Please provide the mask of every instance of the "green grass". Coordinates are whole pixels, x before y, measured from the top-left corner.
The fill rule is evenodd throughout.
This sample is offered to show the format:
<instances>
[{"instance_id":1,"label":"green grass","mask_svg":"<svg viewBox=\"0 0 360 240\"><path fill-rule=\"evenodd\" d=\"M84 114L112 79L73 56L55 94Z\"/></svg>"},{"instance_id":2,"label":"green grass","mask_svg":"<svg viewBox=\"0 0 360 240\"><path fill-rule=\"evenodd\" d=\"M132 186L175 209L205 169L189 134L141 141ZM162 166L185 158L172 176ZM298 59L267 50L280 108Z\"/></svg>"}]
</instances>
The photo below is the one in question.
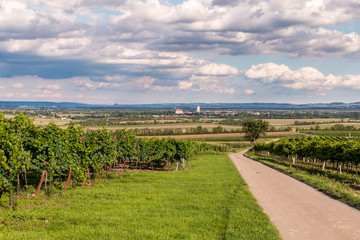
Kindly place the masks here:
<instances>
[{"instance_id":1,"label":"green grass","mask_svg":"<svg viewBox=\"0 0 360 240\"><path fill-rule=\"evenodd\" d=\"M107 183L91 187L82 187L66 192L66 195L43 200L32 200L29 207L23 199L19 208L13 211L3 208L0 212L0 239L257 239L280 239L278 231L262 211L249 191L247 185L238 173L236 168L226 154L204 154L191 161L191 168L183 171L135 172L126 174L121 178L107 179Z\"/></svg>"},{"instance_id":2,"label":"green grass","mask_svg":"<svg viewBox=\"0 0 360 240\"><path fill-rule=\"evenodd\" d=\"M358 208L360 208L360 179L355 176L350 176L346 174L337 174L330 170L325 170L323 171L317 168L309 166L300 166L298 167L288 162L279 161L275 160L271 157L256 153L253 151L248 151L245 155L250 158L254 159L283 172L297 179L305 182L317 189L334 197Z\"/></svg>"}]
</instances>

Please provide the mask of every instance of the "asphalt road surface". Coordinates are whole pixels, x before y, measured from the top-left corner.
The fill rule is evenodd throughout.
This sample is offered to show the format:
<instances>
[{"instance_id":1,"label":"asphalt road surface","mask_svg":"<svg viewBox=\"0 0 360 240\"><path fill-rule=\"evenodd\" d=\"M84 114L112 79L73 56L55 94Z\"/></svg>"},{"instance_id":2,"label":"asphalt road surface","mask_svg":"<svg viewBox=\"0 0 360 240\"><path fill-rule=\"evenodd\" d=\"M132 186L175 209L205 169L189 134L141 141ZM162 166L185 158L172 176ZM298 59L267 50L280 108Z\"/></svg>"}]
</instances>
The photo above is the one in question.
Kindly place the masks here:
<instances>
[{"instance_id":1,"label":"asphalt road surface","mask_svg":"<svg viewBox=\"0 0 360 240\"><path fill-rule=\"evenodd\" d=\"M298 240L333 240L337 239L342 240L360 240L360 211L332 198L303 183L258 162L247 158L243 156L243 152L232 154L230 156L240 173L247 183L251 191L265 212L278 229L282 238L286 240Z\"/></svg>"}]
</instances>

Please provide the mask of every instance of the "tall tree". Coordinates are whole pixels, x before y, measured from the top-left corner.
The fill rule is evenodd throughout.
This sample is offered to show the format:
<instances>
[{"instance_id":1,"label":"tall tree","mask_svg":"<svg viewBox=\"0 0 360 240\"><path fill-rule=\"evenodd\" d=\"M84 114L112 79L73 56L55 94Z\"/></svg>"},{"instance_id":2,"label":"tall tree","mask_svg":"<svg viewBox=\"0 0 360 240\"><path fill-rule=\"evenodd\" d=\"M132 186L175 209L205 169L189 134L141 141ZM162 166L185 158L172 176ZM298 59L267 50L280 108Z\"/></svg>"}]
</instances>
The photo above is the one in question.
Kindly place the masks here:
<instances>
[{"instance_id":1,"label":"tall tree","mask_svg":"<svg viewBox=\"0 0 360 240\"><path fill-rule=\"evenodd\" d=\"M265 135L267 130L269 126L269 123L263 120L259 119L246 119L242 121L242 130L245 134L245 138L254 142L262 135Z\"/></svg>"}]
</instances>

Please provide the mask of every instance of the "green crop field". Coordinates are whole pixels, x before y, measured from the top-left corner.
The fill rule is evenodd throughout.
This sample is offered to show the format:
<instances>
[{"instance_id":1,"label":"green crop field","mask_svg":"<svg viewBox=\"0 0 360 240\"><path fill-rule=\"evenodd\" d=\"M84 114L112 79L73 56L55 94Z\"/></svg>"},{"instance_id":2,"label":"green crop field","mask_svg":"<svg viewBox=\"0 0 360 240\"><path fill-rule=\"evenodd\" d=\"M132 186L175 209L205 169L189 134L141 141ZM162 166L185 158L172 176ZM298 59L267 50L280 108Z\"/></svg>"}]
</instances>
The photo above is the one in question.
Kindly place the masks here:
<instances>
[{"instance_id":1,"label":"green crop field","mask_svg":"<svg viewBox=\"0 0 360 240\"><path fill-rule=\"evenodd\" d=\"M120 178L107 179L103 184L90 187L81 187L66 192L66 194L48 199L31 200L29 205L25 199L18 199L20 205L15 211L0 207L0 239L279 239L279 233L259 206L228 156L224 154L204 154L191 161L191 168L183 171L133 172L127 173Z\"/></svg>"},{"instance_id":2,"label":"green crop field","mask_svg":"<svg viewBox=\"0 0 360 240\"><path fill-rule=\"evenodd\" d=\"M360 131L341 131L323 130L308 130L304 131L301 131L304 133L314 135L324 136L341 137L360 137Z\"/></svg>"}]
</instances>

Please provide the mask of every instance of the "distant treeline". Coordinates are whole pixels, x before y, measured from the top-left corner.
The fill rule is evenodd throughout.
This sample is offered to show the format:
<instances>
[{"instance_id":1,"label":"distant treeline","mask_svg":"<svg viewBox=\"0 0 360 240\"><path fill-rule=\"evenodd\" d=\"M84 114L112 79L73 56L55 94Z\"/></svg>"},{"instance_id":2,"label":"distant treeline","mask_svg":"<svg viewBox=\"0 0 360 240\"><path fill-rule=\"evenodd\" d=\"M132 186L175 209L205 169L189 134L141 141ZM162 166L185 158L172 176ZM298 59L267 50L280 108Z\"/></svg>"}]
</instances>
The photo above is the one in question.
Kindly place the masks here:
<instances>
[{"instance_id":1,"label":"distant treeline","mask_svg":"<svg viewBox=\"0 0 360 240\"><path fill-rule=\"evenodd\" d=\"M186 123L190 123L193 121L191 120L180 120L164 122L159 120L147 121L142 122L140 121L127 121L125 122L118 119L88 119L80 121L76 121L77 124L81 126L87 126L85 127L94 126L114 126L139 125L161 124L167 124Z\"/></svg>"},{"instance_id":2,"label":"distant treeline","mask_svg":"<svg viewBox=\"0 0 360 240\"><path fill-rule=\"evenodd\" d=\"M360 128L355 127L357 126L350 125L336 124L336 125L329 127L321 128L320 125L316 125L315 127L310 127L310 129L299 129L305 131L307 130L322 131L322 130L329 131L360 131Z\"/></svg>"},{"instance_id":3,"label":"distant treeline","mask_svg":"<svg viewBox=\"0 0 360 240\"><path fill-rule=\"evenodd\" d=\"M296 121L295 120L294 125L311 125L320 124L324 124L339 123L339 122L343 123L344 121L342 120L340 121L328 121L320 122L310 121L312 122L306 121ZM357 121L353 121L349 120L345 122L349 123L357 123Z\"/></svg>"},{"instance_id":4,"label":"distant treeline","mask_svg":"<svg viewBox=\"0 0 360 240\"><path fill-rule=\"evenodd\" d=\"M133 130L137 135L142 136L158 136L179 135L184 135L205 134L211 134L232 133L242 133L242 129L240 128L225 128L221 126L218 126L211 129L202 127L203 126L196 126L198 127L193 127L184 129L180 128L163 128L165 129L157 128L159 129L153 128L143 128L133 129ZM268 132L272 132L291 131L291 127L286 127L276 128L272 126L269 130Z\"/></svg>"},{"instance_id":5,"label":"distant treeline","mask_svg":"<svg viewBox=\"0 0 360 240\"><path fill-rule=\"evenodd\" d=\"M240 133L242 132L241 128L234 128L230 129L221 127L223 126L218 126L211 129L205 128L204 129L202 126L198 126L194 128L193 127L184 129L180 128L167 128L161 129L147 128L135 129L133 130L137 135L142 136L158 136L177 135L198 134L208 134L229 133Z\"/></svg>"},{"instance_id":6,"label":"distant treeline","mask_svg":"<svg viewBox=\"0 0 360 240\"><path fill-rule=\"evenodd\" d=\"M228 125L236 125L241 126L242 120L230 118L229 118L219 121L219 124Z\"/></svg>"}]
</instances>

